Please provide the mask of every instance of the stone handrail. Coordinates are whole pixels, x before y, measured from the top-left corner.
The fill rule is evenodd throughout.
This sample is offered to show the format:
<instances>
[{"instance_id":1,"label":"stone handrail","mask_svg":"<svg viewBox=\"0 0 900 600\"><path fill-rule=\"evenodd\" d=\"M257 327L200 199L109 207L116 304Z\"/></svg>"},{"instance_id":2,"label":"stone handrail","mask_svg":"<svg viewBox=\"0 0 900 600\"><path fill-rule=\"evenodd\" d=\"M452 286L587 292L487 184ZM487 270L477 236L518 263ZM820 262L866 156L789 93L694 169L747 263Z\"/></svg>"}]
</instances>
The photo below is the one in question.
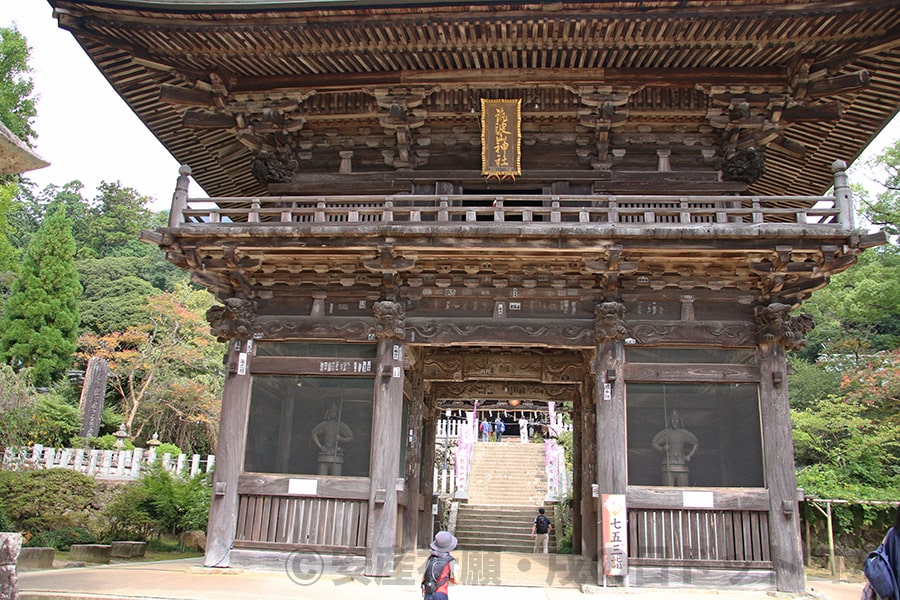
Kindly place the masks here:
<instances>
[{"instance_id":1,"label":"stone handrail","mask_svg":"<svg viewBox=\"0 0 900 600\"><path fill-rule=\"evenodd\" d=\"M142 471L158 460L166 470L178 474L186 473L193 476L199 473L212 471L215 464L215 455L203 457L197 453L191 456L183 454L174 457L166 453L158 457L154 449L112 450L57 448L46 448L39 444L30 447L18 448L6 448L3 457L3 468L9 470L23 469L60 468L72 469L98 479L111 479L130 480L137 479Z\"/></svg>"}]
</instances>

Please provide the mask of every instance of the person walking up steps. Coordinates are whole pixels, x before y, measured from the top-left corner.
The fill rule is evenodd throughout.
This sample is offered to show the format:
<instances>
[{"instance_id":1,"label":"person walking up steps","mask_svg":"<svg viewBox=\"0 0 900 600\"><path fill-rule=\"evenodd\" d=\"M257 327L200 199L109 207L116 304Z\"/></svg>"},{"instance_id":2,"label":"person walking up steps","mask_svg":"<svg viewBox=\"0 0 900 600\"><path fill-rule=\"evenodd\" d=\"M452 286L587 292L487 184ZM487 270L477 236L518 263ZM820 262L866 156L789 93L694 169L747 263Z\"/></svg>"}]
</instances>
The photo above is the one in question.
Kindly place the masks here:
<instances>
[{"instance_id":1,"label":"person walking up steps","mask_svg":"<svg viewBox=\"0 0 900 600\"><path fill-rule=\"evenodd\" d=\"M494 441L498 442L502 442L502 437L505 432L506 428L505 424L501 420L499 416L495 418L494 427L494 432L495 436Z\"/></svg>"},{"instance_id":2,"label":"person walking up steps","mask_svg":"<svg viewBox=\"0 0 900 600\"><path fill-rule=\"evenodd\" d=\"M549 534L552 529L552 524L549 518L545 514L545 508L538 508L538 514L534 520L532 530L532 537L534 540L534 553L538 553L549 554Z\"/></svg>"},{"instance_id":3,"label":"person walking up steps","mask_svg":"<svg viewBox=\"0 0 900 600\"><path fill-rule=\"evenodd\" d=\"M483 419L480 425L481 437L481 442L489 442L491 437L492 425L487 419Z\"/></svg>"}]
</instances>

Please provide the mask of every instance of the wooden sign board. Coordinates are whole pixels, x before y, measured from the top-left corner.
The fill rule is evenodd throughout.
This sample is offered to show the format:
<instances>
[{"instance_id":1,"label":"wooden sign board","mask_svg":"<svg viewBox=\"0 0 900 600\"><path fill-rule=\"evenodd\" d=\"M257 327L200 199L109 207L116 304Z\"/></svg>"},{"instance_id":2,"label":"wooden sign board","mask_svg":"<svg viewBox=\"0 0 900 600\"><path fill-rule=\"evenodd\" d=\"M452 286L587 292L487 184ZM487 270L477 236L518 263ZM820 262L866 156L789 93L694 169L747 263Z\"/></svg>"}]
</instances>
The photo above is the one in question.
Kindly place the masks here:
<instances>
[{"instance_id":1,"label":"wooden sign board","mask_svg":"<svg viewBox=\"0 0 900 600\"><path fill-rule=\"evenodd\" d=\"M626 496L622 494L603 494L601 498L603 553L603 571L606 576L623 576L627 574L627 525Z\"/></svg>"},{"instance_id":2,"label":"wooden sign board","mask_svg":"<svg viewBox=\"0 0 900 600\"><path fill-rule=\"evenodd\" d=\"M481 99L482 143L482 175L490 178L495 177L500 180L521 175L521 99Z\"/></svg>"}]
</instances>

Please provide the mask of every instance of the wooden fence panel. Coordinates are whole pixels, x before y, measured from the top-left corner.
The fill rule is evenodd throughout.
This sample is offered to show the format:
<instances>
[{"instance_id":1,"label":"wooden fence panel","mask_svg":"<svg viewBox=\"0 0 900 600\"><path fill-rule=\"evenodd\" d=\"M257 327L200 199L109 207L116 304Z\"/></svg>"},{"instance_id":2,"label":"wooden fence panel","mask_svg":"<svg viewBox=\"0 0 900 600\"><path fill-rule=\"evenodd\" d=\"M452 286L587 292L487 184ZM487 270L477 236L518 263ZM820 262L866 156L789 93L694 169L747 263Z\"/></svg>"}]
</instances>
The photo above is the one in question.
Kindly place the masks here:
<instances>
[{"instance_id":1,"label":"wooden fence panel","mask_svg":"<svg viewBox=\"0 0 900 600\"><path fill-rule=\"evenodd\" d=\"M365 548L368 501L364 500L257 495L241 494L239 500L237 539L242 542L251 542L294 545L312 545L349 548Z\"/></svg>"},{"instance_id":2,"label":"wooden fence panel","mask_svg":"<svg viewBox=\"0 0 900 600\"><path fill-rule=\"evenodd\" d=\"M629 558L692 561L766 562L770 560L768 537L768 513L759 511L649 509L630 509L629 514Z\"/></svg>"}]
</instances>

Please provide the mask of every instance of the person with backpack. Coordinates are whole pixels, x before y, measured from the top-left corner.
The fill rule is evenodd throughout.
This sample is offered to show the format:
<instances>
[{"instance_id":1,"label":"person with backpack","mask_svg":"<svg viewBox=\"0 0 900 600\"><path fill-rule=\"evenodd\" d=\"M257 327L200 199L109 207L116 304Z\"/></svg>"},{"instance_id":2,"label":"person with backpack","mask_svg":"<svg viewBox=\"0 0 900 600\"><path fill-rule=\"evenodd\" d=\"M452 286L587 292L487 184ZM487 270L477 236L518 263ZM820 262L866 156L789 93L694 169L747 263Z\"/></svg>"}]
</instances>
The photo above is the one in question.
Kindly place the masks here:
<instances>
[{"instance_id":1,"label":"person with backpack","mask_svg":"<svg viewBox=\"0 0 900 600\"><path fill-rule=\"evenodd\" d=\"M505 432L506 428L499 416L495 418L494 427L495 441L498 442L502 441L502 436Z\"/></svg>"},{"instance_id":2,"label":"person with backpack","mask_svg":"<svg viewBox=\"0 0 900 600\"><path fill-rule=\"evenodd\" d=\"M481 421L480 429L482 437L482 442L489 442L492 430L492 426L490 422L486 419Z\"/></svg>"},{"instance_id":3,"label":"person with backpack","mask_svg":"<svg viewBox=\"0 0 900 600\"><path fill-rule=\"evenodd\" d=\"M895 513L894 524L888 531L883 541L876 550L870 552L864 564L864 572L867 582L861 597L864 600L875 600L879 599L892 600L900 600L900 586L898 580L900 573L900 505L898 505Z\"/></svg>"},{"instance_id":4,"label":"person with backpack","mask_svg":"<svg viewBox=\"0 0 900 600\"><path fill-rule=\"evenodd\" d=\"M552 524L549 518L545 514L545 508L538 508L538 514L534 520L531 534L534 541L534 553L538 553L549 554L549 534L552 528Z\"/></svg>"},{"instance_id":5,"label":"person with backpack","mask_svg":"<svg viewBox=\"0 0 900 600\"><path fill-rule=\"evenodd\" d=\"M434 540L430 545L431 553L425 565L421 583L423 594L423 600L448 600L449 583L460 584L459 564L449 553L457 547L458 539L447 531L441 531L436 534Z\"/></svg>"}]
</instances>

